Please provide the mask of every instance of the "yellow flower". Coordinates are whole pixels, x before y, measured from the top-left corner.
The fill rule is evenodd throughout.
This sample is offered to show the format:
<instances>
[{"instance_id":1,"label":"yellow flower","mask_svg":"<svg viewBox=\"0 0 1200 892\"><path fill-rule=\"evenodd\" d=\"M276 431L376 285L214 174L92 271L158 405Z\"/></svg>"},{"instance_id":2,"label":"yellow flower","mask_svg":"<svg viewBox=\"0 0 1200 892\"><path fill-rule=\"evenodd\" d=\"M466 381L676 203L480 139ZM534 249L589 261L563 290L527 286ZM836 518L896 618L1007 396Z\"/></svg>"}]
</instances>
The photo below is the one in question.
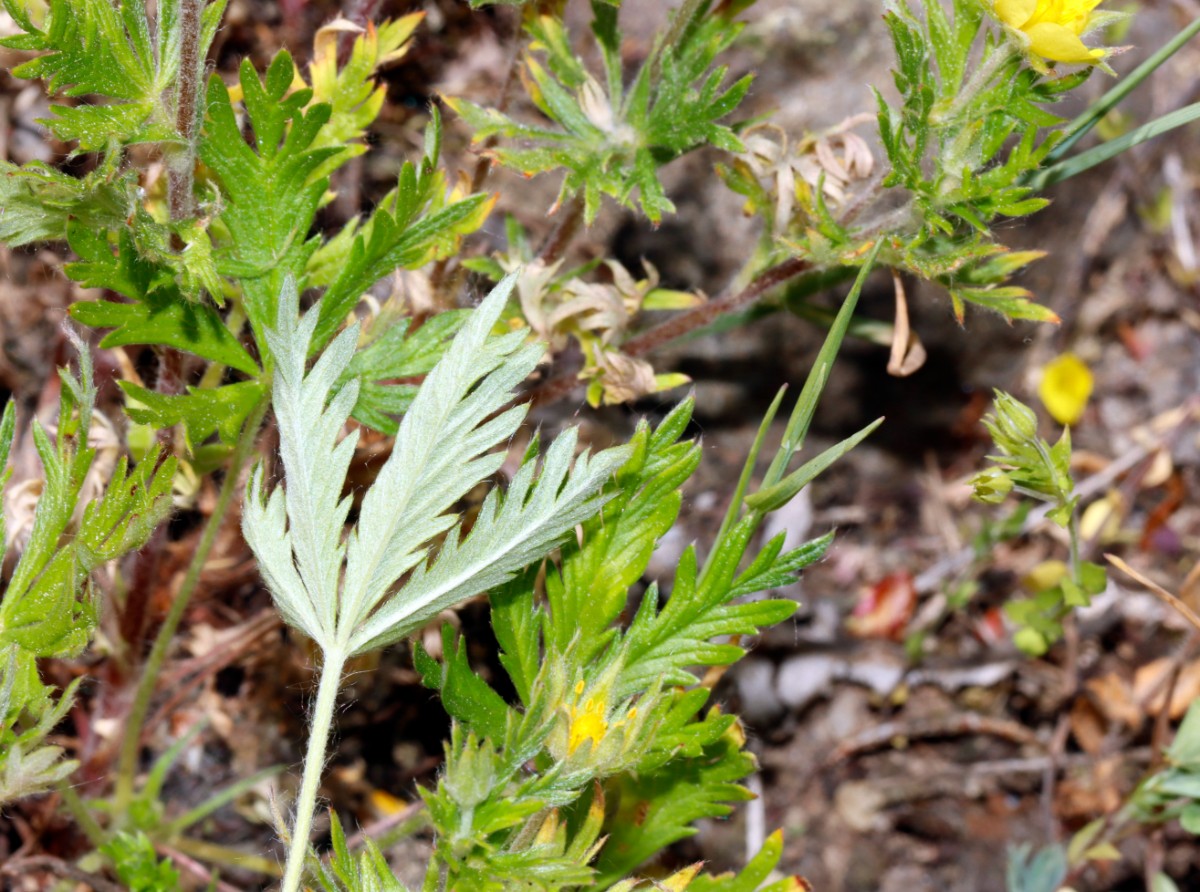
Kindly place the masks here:
<instances>
[{"instance_id":1,"label":"yellow flower","mask_svg":"<svg viewBox=\"0 0 1200 892\"><path fill-rule=\"evenodd\" d=\"M608 728L606 717L606 703L588 697L581 708L573 704L569 709L569 728L568 753L573 754L585 741L591 741L594 749L603 739ZM580 682L578 687L582 688L584 683ZM578 688L576 693L583 693Z\"/></svg>"},{"instance_id":2,"label":"yellow flower","mask_svg":"<svg viewBox=\"0 0 1200 892\"><path fill-rule=\"evenodd\" d=\"M1082 416L1093 389L1093 376L1085 363L1073 354L1066 353L1046 365L1037 391L1048 412L1062 425L1074 425Z\"/></svg>"},{"instance_id":3,"label":"yellow flower","mask_svg":"<svg viewBox=\"0 0 1200 892\"><path fill-rule=\"evenodd\" d=\"M1093 18L1093 11L1102 0L995 0L994 8L997 18L1009 28L1023 36L1031 53L1053 62L1096 64L1107 54L1104 50L1087 47L1081 39Z\"/></svg>"}]
</instances>

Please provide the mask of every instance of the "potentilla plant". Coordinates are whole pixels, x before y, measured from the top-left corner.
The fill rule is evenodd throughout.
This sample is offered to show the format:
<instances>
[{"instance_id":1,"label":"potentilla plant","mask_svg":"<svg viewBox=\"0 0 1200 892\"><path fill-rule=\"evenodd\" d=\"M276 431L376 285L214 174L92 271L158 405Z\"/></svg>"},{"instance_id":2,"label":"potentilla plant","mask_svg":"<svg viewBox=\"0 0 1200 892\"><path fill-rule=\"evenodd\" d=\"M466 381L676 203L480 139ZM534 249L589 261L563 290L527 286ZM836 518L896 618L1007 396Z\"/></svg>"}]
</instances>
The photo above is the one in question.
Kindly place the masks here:
<instances>
[{"instance_id":1,"label":"potentilla plant","mask_svg":"<svg viewBox=\"0 0 1200 892\"><path fill-rule=\"evenodd\" d=\"M1066 427L1054 445L1039 437L1035 411L1005 392L997 391L993 411L983 420L997 452L988 458L993 466L971 478L975 498L988 504L1001 504L1013 495L1042 502L1046 519L1067 531L1069 540L1069 565L1046 582L1032 598L1009 601L1004 608L1017 627L1013 643L1031 655L1042 655L1063 636L1062 622L1074 608L1088 606L1092 597L1104 591L1108 579L1103 567L1082 558L1078 514L1078 501L1070 469L1071 451L1070 429Z\"/></svg>"},{"instance_id":2,"label":"potentilla plant","mask_svg":"<svg viewBox=\"0 0 1200 892\"><path fill-rule=\"evenodd\" d=\"M298 800L278 828L289 841L284 889L401 890L375 843L356 853L334 814L327 857L312 850L310 834L343 671L349 659L404 640L458 603L486 592L499 659L515 692L508 699L471 669L464 641L447 629L440 661L415 645L414 666L453 719L443 772L420 797L435 842L423 889L799 889L799 879L767 880L783 851L774 835L738 876L704 877L697 865L649 882L647 865L661 850L751 795L739 783L755 767L738 720L714 705L696 670L736 662L748 637L792 615L793 601L747 597L787 583L828 548L829 535L787 552L781 536L756 546L760 524L869 433L873 425L793 469L867 272L879 264L945 284L958 314L969 301L1020 319L1052 316L1007 280L1036 254L1006 251L990 234L992 222L1043 207L1038 189L1101 158L1066 153L1116 99L1067 124L1045 110L1109 57L1089 33L1111 19L1093 3L955 0L951 10L890 0L885 17L897 51L898 104L877 100L881 159L850 123L828 134L789 134L738 113L752 79L731 77L720 56L736 42L749 1L685 0L637 64L630 66L616 0L591 2L593 53L566 27L562 2L506 2L522 21L512 79L529 102L445 97L485 153L471 178L442 169L442 116L431 106L422 148L371 212L325 232L318 224L339 170L367 149L364 138L386 100L377 73L406 55L421 15L364 27L340 19L318 30L307 68L280 50L262 72L243 60L235 79L206 74L206 55L221 25L225 0L2 0L17 32L3 44L30 57L11 73L43 81L55 102L42 126L71 151L74 168L0 162L0 240L10 246L49 244L69 256L62 273L97 293L68 307L72 320L103 333L99 347L130 354L120 385L129 455L98 475L91 435L101 428L87 345L79 343L79 376L66 374L53 436L32 424L43 493L30 527L7 542L19 553L0 602L0 803L55 787L93 849L72 871L111 869L130 890L173 890L181 879L161 853L195 843L185 833L262 776L246 777L177 817L162 800L166 776L192 738L184 737L142 770L142 749L157 682L228 512L244 492L243 531L283 620L314 643L321 664ZM787 284L797 292L855 277L758 486L752 483L782 392L765 417L714 542L686 549L671 579L640 587L656 544L672 527L701 451L687 439L689 400L618 448L578 455L575 431L532 446L507 486L494 486L472 520L459 515L464 495L497 474L526 410L519 400L540 363L578 349L585 363L539 384L543 401L584 379L591 403L626 401L680 384L678 372L654 370L645 354ZM762 220L762 239L729 292L716 300L660 287L654 268L631 270L607 257L572 267L566 260L580 231L614 202L656 224L675 211L660 174L664 164L705 148L724 153L719 173ZM120 613L109 656L132 681L127 712L95 716L125 729L110 777L81 796L68 782L76 766L48 736L79 696L77 682L58 695L41 679L37 660L78 655L105 613ZM153 529L210 474L218 495L162 624L147 642L145 591L93 584L93 570L136 551L118 571L153 579L164 542ZM553 229L542 240L510 223L506 249L486 258L463 248L497 201L485 192L490 164L562 177ZM346 475L364 427L396 439L352 518ZM274 872L274 860L206 844L203 857ZM467 271L498 283L475 310L460 309ZM267 424L278 427L279 470L267 455L244 482ZM0 460L6 460L18 427L11 407L0 422ZM371 289L400 272L410 287L381 302ZM642 309L682 311L658 329L643 327ZM164 160L159 178L136 161L147 152ZM1200 22L1156 56L1157 64L1200 28Z\"/></svg>"}]
</instances>

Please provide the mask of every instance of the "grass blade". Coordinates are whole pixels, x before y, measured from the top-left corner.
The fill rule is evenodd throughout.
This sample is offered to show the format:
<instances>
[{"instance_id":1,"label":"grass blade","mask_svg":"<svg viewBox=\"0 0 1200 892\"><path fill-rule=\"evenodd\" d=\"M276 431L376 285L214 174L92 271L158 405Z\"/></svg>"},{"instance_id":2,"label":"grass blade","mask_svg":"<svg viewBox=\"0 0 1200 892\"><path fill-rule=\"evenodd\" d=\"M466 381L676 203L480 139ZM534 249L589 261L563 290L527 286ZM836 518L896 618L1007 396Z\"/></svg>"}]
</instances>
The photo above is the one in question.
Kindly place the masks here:
<instances>
[{"instance_id":1,"label":"grass blade","mask_svg":"<svg viewBox=\"0 0 1200 892\"><path fill-rule=\"evenodd\" d=\"M1200 103L1193 103L1139 127L1122 136L1075 155L1050 167L1040 170L1030 178L1028 185L1037 191L1076 175L1115 157L1141 143L1196 120L1200 120Z\"/></svg>"}]
</instances>

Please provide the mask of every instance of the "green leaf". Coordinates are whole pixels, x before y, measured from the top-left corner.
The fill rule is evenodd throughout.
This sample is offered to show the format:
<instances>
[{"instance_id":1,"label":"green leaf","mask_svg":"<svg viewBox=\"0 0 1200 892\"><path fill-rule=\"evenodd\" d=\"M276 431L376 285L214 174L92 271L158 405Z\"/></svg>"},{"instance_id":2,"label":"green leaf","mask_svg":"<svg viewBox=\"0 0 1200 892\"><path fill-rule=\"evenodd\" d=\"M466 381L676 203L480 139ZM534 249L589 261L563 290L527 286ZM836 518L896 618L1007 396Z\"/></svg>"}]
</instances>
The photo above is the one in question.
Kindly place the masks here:
<instances>
[{"instance_id":1,"label":"green leaf","mask_svg":"<svg viewBox=\"0 0 1200 892\"><path fill-rule=\"evenodd\" d=\"M457 721L480 736L497 740L503 739L508 720L509 709L502 698L481 678L471 670L467 660L465 643L455 635L452 627L447 624L442 629L444 662L440 663L428 654L419 641L414 648L414 663L425 687L438 691L443 707Z\"/></svg>"},{"instance_id":2,"label":"green leaf","mask_svg":"<svg viewBox=\"0 0 1200 892\"><path fill-rule=\"evenodd\" d=\"M864 259L854 283L843 302L810 369L784 433L782 442L765 475L763 483L764 487L773 487L782 480L787 468L795 454L802 448L819 399L852 319L859 297L881 249L883 242L877 241Z\"/></svg>"},{"instance_id":3,"label":"green leaf","mask_svg":"<svg viewBox=\"0 0 1200 892\"><path fill-rule=\"evenodd\" d=\"M309 871L324 892L408 892L395 877L391 868L374 841L367 838L364 851L355 859L349 848L344 830L336 812L331 809L330 814L331 851L328 864L311 852L308 861Z\"/></svg>"},{"instance_id":4,"label":"green leaf","mask_svg":"<svg viewBox=\"0 0 1200 892\"><path fill-rule=\"evenodd\" d=\"M79 598L83 575L71 550L67 549L59 552L39 569L37 577L26 587L7 594L0 629L0 643L14 643L30 653L40 656L63 654L72 656L82 650L89 638L88 634L95 621L95 610L89 594Z\"/></svg>"},{"instance_id":5,"label":"green leaf","mask_svg":"<svg viewBox=\"0 0 1200 892\"><path fill-rule=\"evenodd\" d=\"M500 650L499 659L509 676L523 704L531 706L533 684L541 668L541 624L544 616L535 603L534 590L539 568L535 566L489 593L491 622Z\"/></svg>"},{"instance_id":6,"label":"green leaf","mask_svg":"<svg viewBox=\"0 0 1200 892\"><path fill-rule=\"evenodd\" d=\"M244 60L240 72L244 108L255 139L253 148L243 137L241 126L224 83L214 74L207 87L206 114L197 154L212 173L221 191L219 220L228 233L223 262L225 272L242 277L248 315L260 346L263 342L263 330L275 321L278 296L287 277L299 280L318 241L309 238L315 214L328 185L327 176L319 175L328 159L341 153L341 148L317 145L318 135L330 118L330 105L317 103L306 109L312 91L304 90L288 93L296 70L285 50L275 56L263 81L259 79L250 60Z\"/></svg>"},{"instance_id":7,"label":"green leaf","mask_svg":"<svg viewBox=\"0 0 1200 892\"><path fill-rule=\"evenodd\" d=\"M747 591L746 579L735 580L736 568L758 523L754 516L741 520L717 545L711 572L698 584L695 551L689 546L681 558L670 597L661 611L657 609L657 589L653 587L646 595L622 643L623 669L616 689L619 697L646 689L655 684L690 686L696 680L686 669L696 666L728 665L744 655L743 647L730 643L714 643L713 639L728 635L754 635L762 628L775 624L794 614L797 605L791 601L760 601L737 604L731 603L734 593ZM774 561L757 562L755 573L760 579L776 578ZM820 546L803 549L806 555L818 553ZM793 551L784 560L795 559ZM779 561L777 546L772 546Z\"/></svg>"},{"instance_id":8,"label":"green leaf","mask_svg":"<svg viewBox=\"0 0 1200 892\"><path fill-rule=\"evenodd\" d=\"M437 257L456 244L459 237L474 231L481 225L491 207L492 199L485 195L474 195L443 207L438 207L443 196L431 194L424 202L419 200L422 192L432 188L418 185L416 194L401 191L404 185L385 198L354 240L339 274L329 286L320 305L322 317L313 342L321 345L336 330L361 296L370 286L397 268L416 268ZM418 215L429 207L436 208L424 216ZM431 177L431 185L437 185L440 179Z\"/></svg>"},{"instance_id":9,"label":"green leaf","mask_svg":"<svg viewBox=\"0 0 1200 892\"><path fill-rule=\"evenodd\" d=\"M794 583L798 572L823 558L833 540L833 533L831 532L782 555L781 553L786 534L781 532L769 542L746 570L737 576L729 597L735 598Z\"/></svg>"},{"instance_id":10,"label":"green leaf","mask_svg":"<svg viewBox=\"0 0 1200 892\"><path fill-rule=\"evenodd\" d=\"M1200 767L1200 700L1191 705L1177 731L1174 739L1166 754L1171 763L1177 766L1193 768Z\"/></svg>"},{"instance_id":11,"label":"green leaf","mask_svg":"<svg viewBox=\"0 0 1200 892\"><path fill-rule=\"evenodd\" d=\"M102 499L87 504L73 544L84 572L89 572L100 565L144 546L155 528L171 511L171 488L178 462L171 456L159 463L160 454L155 447L130 473L124 456L118 463L111 476Z\"/></svg>"},{"instance_id":12,"label":"green leaf","mask_svg":"<svg viewBox=\"0 0 1200 892\"><path fill-rule=\"evenodd\" d=\"M1121 136L1064 159L1029 176L1026 181L1027 185L1036 190L1041 190L1092 168L1121 154L1146 141L1200 119L1200 101L1164 115Z\"/></svg>"},{"instance_id":13,"label":"green leaf","mask_svg":"<svg viewBox=\"0 0 1200 892\"><path fill-rule=\"evenodd\" d=\"M120 386L128 398L139 405L128 404L125 411L134 422L150 425L158 429L167 429L182 423L189 446L193 450L214 433L218 434L223 443L232 444L236 441L246 419L258 405L264 394L264 386L256 381L240 382L215 388L200 388L189 386L186 394L164 395L126 381L119 381Z\"/></svg>"},{"instance_id":14,"label":"green leaf","mask_svg":"<svg viewBox=\"0 0 1200 892\"><path fill-rule=\"evenodd\" d=\"M143 255L135 244L136 228L119 227L114 250L108 233L71 222L67 226L68 242L80 259L65 266L68 276L85 287L110 289L134 301L131 305L112 301L77 302L70 308L73 316L88 326L117 329L106 337L102 346L109 347L131 344L165 344L257 376L258 366L233 335L223 319L207 304L187 300L176 283L180 273L186 278L198 254L207 250L207 238L199 234L191 247L173 258L174 268L169 268ZM220 282L205 281L205 287L219 300ZM151 246L146 253L164 256Z\"/></svg>"},{"instance_id":15,"label":"green leaf","mask_svg":"<svg viewBox=\"0 0 1200 892\"><path fill-rule=\"evenodd\" d=\"M693 401L687 400L673 411L654 434L643 421L629 444L632 455L605 490L612 498L597 517L585 524L580 541L568 542L563 549L559 571L546 574L546 593L549 606L546 643L561 654L573 645L579 650L575 657L582 665L603 648L615 632L609 628L626 606L630 588L643 576L658 540L674 525L681 503L680 486L694 473L701 456L697 444L677 441L691 415Z\"/></svg>"},{"instance_id":16,"label":"green leaf","mask_svg":"<svg viewBox=\"0 0 1200 892\"><path fill-rule=\"evenodd\" d=\"M713 64L717 55L731 44L742 27L733 20L737 5L721 5L674 27L669 37L660 36L627 91L620 66L619 37L613 4L593 3L594 30L604 63L603 86L573 53L561 22L550 16L529 16L526 25L535 46L547 54L548 69L531 55L526 57L523 80L532 103L551 121L549 126L524 124L496 110L482 108L464 100L447 99L449 106L473 128L475 143L500 135L504 141L490 151L500 162L529 175L557 169L565 170L557 204L581 194L585 219L590 223L599 211L601 196L606 194L628 208L639 208L655 224L674 209L657 175L658 168L681 155L709 144L730 152L745 148L732 128L719 122L737 109L752 83L749 75L722 90L727 69Z\"/></svg>"},{"instance_id":17,"label":"green leaf","mask_svg":"<svg viewBox=\"0 0 1200 892\"><path fill-rule=\"evenodd\" d=\"M0 242L14 247L44 241L66 240L69 220L83 227L99 231L121 228L137 206L136 179L132 172L119 173L105 164L81 178L75 178L37 162L18 167L0 160Z\"/></svg>"},{"instance_id":18,"label":"green leaf","mask_svg":"<svg viewBox=\"0 0 1200 892\"><path fill-rule=\"evenodd\" d=\"M0 766L0 804L50 790L70 776L78 767L77 760L66 760L62 758L64 751L61 747L52 745L39 747L23 743L14 743L5 751L3 762Z\"/></svg>"},{"instance_id":19,"label":"green leaf","mask_svg":"<svg viewBox=\"0 0 1200 892\"><path fill-rule=\"evenodd\" d=\"M1105 591L1107 584L1107 573L1106 568L1093 562L1083 561L1080 566L1080 577L1079 582L1084 592L1088 595L1097 595Z\"/></svg>"},{"instance_id":20,"label":"green leaf","mask_svg":"<svg viewBox=\"0 0 1200 892\"><path fill-rule=\"evenodd\" d=\"M1030 291L1016 286L1005 286L986 289L966 287L951 287L950 294L957 302L965 301L998 313L1007 319L1055 323L1061 320L1052 310L1030 300Z\"/></svg>"},{"instance_id":21,"label":"green leaf","mask_svg":"<svg viewBox=\"0 0 1200 892\"><path fill-rule=\"evenodd\" d=\"M426 153L419 164L403 163L395 188L385 196L361 228L354 223L318 251L309 262L329 284L320 305L320 319L314 338L314 350L328 341L363 294L374 283L399 268L415 268L454 252L462 237L480 228L495 201L486 195L474 195L451 202L445 175L437 166L440 143L440 117L435 110L426 131Z\"/></svg>"},{"instance_id":22,"label":"green leaf","mask_svg":"<svg viewBox=\"0 0 1200 892\"><path fill-rule=\"evenodd\" d=\"M96 618L89 574L101 564L142 546L171 508L170 490L177 462L172 458L160 463L157 446L131 472L125 459L118 462L101 497L81 506L80 495L96 453L86 445L95 395L90 356L81 352L79 379L60 369L62 384L56 442L34 421L32 437L42 465L44 482L27 543L20 555L0 603L0 753L0 802L45 790L70 774L78 763L63 760L61 747L39 745L63 718L81 680L74 681L56 702L38 676L36 657L76 655L88 642ZM14 427L11 404L0 421L0 478L7 480L5 465ZM17 734L13 729L23 714L37 720L36 725Z\"/></svg>"},{"instance_id":23,"label":"green leaf","mask_svg":"<svg viewBox=\"0 0 1200 892\"><path fill-rule=\"evenodd\" d=\"M341 387L353 380L359 381L358 397L352 416L358 421L393 437L399 429L395 417L407 411L417 392L417 385L407 383L381 383L390 380L412 378L428 373L448 347L450 340L469 314L465 311L447 311L431 318L414 333L408 335L409 320L404 319L393 325L355 354L340 380Z\"/></svg>"},{"instance_id":24,"label":"green leaf","mask_svg":"<svg viewBox=\"0 0 1200 892\"><path fill-rule=\"evenodd\" d=\"M862 441L882 423L884 419L879 418L852 436L829 448L791 473L775 485L758 491L745 499L746 505L753 510L768 512L777 510L788 502L815 478Z\"/></svg>"},{"instance_id":25,"label":"green leaf","mask_svg":"<svg viewBox=\"0 0 1200 892\"><path fill-rule=\"evenodd\" d=\"M152 841L144 832L129 833L123 831L115 834L100 847L100 852L109 859L122 885L131 892L173 892L178 889L180 876L167 859L159 860Z\"/></svg>"},{"instance_id":26,"label":"green leaf","mask_svg":"<svg viewBox=\"0 0 1200 892\"><path fill-rule=\"evenodd\" d=\"M176 464L172 458L157 466L158 452L156 447L130 476L123 459L116 468L102 498L86 506L77 534L67 548L47 549L47 542L56 543L69 518L62 509L77 498L78 489L60 490L38 505L38 514L45 510L46 523L40 525L37 514L30 545L23 554L0 610L0 641L11 641L40 656L75 654L86 644L95 615L89 592L83 590L88 576L98 565L141 547L171 508L170 489Z\"/></svg>"},{"instance_id":27,"label":"green leaf","mask_svg":"<svg viewBox=\"0 0 1200 892\"><path fill-rule=\"evenodd\" d=\"M108 0L50 0L44 31L35 27L24 13L13 18L26 34L2 41L7 45L44 53L12 70L16 77L46 79L49 91L75 97L93 95L119 101L113 105L54 107L57 116L42 122L62 140L78 140L85 151L101 150L115 143L131 143L146 137L146 129L161 108L161 96L175 69L164 66L161 70L156 61L144 4L136 0L120 0L118 6ZM170 136L173 132L164 125L154 138ZM5 7L12 13L16 0L6 0Z\"/></svg>"},{"instance_id":28,"label":"green leaf","mask_svg":"<svg viewBox=\"0 0 1200 892\"><path fill-rule=\"evenodd\" d=\"M687 887L688 892L805 892L809 887L797 877L788 877L768 884L767 880L776 868L783 855L783 831L776 830L764 841L761 849L737 875L726 873L715 876L701 875L694 879Z\"/></svg>"},{"instance_id":29,"label":"green leaf","mask_svg":"<svg viewBox=\"0 0 1200 892\"><path fill-rule=\"evenodd\" d=\"M732 812L732 804L753 798L750 792L736 782L755 770L755 758L742 750L744 738L737 725L729 727L723 736L696 757L675 759L653 773L640 775L624 775L611 781L609 797L617 802L617 807L607 818L605 828L608 839L597 860L597 885L604 887L629 874L649 858L673 843L696 834L694 823L702 818L722 817Z\"/></svg>"},{"instance_id":30,"label":"green leaf","mask_svg":"<svg viewBox=\"0 0 1200 892\"><path fill-rule=\"evenodd\" d=\"M1035 850L1031 843L1020 843L1010 848L1006 876L1008 892L1056 892L1067 878L1068 866L1064 846L1053 844Z\"/></svg>"},{"instance_id":31,"label":"green leaf","mask_svg":"<svg viewBox=\"0 0 1200 892\"><path fill-rule=\"evenodd\" d=\"M114 328L101 342L102 347L109 348L131 344L156 344L174 347L215 362L221 363L250 375L257 375L261 373L256 363L230 333L224 322L211 307L188 302L177 296L166 299L151 298L139 303L119 303L112 301L87 301L74 304L69 309L71 317L92 328Z\"/></svg>"},{"instance_id":32,"label":"green leaf","mask_svg":"<svg viewBox=\"0 0 1200 892\"><path fill-rule=\"evenodd\" d=\"M1200 835L1200 803L1193 802L1185 806L1180 814L1180 823L1182 828L1189 833L1196 835Z\"/></svg>"},{"instance_id":33,"label":"green leaf","mask_svg":"<svg viewBox=\"0 0 1200 892\"><path fill-rule=\"evenodd\" d=\"M524 415L524 406L500 411L542 355L540 345L525 345L522 331L488 339L515 283L510 276L476 310L427 379L401 425L391 456L364 497L355 529L345 540L343 526L351 503L341 495L357 436L337 438L358 397L353 381L329 398L353 353L358 330L352 327L338 336L309 373L305 364L320 314L316 307L297 323L298 298L294 287L285 292L276 328L267 334L277 361L274 396L287 486L263 501L261 467L254 475L244 510L244 529L283 616L335 655L364 652L400 639L450 605L504 582L544 555L601 506L600 488L626 455L622 448L579 458L570 470L575 438L569 431L548 450L539 475L532 460L519 469L503 499L494 490L482 505L469 535L464 537L450 508L501 464L503 454L490 451L511 436ZM431 539L449 531L434 560L426 562ZM396 590L395 582L407 573L407 581Z\"/></svg>"},{"instance_id":34,"label":"green leaf","mask_svg":"<svg viewBox=\"0 0 1200 892\"><path fill-rule=\"evenodd\" d=\"M331 28L318 30L314 45L314 57L308 68L315 101L328 103L331 107L330 121L320 132L315 147L329 146L341 149L341 155L330 159L322 173L329 173L348 159L362 154L368 149L361 141L383 107L387 90L374 79L380 67L394 62L404 54L408 40L425 14L415 13L377 24L355 37L348 58L338 64L338 48L344 33Z\"/></svg>"},{"instance_id":35,"label":"green leaf","mask_svg":"<svg viewBox=\"0 0 1200 892\"><path fill-rule=\"evenodd\" d=\"M175 130L166 124L155 124L150 119L156 108L151 101L104 106L50 106L55 116L41 121L60 141L77 143L80 150L87 152L103 151L118 142L126 146L148 142L168 142L176 138Z\"/></svg>"}]
</instances>

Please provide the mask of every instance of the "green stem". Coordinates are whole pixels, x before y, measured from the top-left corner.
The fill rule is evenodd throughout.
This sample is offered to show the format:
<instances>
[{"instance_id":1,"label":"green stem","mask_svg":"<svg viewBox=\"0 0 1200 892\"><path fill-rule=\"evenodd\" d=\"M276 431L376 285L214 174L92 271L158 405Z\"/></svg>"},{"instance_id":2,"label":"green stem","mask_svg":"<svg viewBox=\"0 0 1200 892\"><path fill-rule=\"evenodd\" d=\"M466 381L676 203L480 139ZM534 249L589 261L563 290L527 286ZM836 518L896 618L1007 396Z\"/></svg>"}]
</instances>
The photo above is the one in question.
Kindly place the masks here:
<instances>
[{"instance_id":1,"label":"green stem","mask_svg":"<svg viewBox=\"0 0 1200 892\"><path fill-rule=\"evenodd\" d=\"M661 46L664 50L669 47L674 48L679 44L697 16L703 12L707 11L709 0L685 0L672 17ZM657 80L661 72L661 61L662 55L661 51L654 57L652 72L652 80Z\"/></svg>"},{"instance_id":2,"label":"green stem","mask_svg":"<svg viewBox=\"0 0 1200 892\"><path fill-rule=\"evenodd\" d=\"M1070 570L1072 580L1078 585L1082 586L1082 571L1080 533L1077 512L1072 510L1068 527L1070 546Z\"/></svg>"},{"instance_id":3,"label":"green stem","mask_svg":"<svg viewBox=\"0 0 1200 892\"><path fill-rule=\"evenodd\" d=\"M61 781L58 786L58 790L67 809L94 848L98 848L106 842L107 838L105 833L73 787L67 781Z\"/></svg>"},{"instance_id":4,"label":"green stem","mask_svg":"<svg viewBox=\"0 0 1200 892\"><path fill-rule=\"evenodd\" d=\"M1019 55L1019 51L1015 48L1010 39L1006 44L996 47L974 72L968 81L944 109L934 108L929 118L930 122L935 125L949 125L955 123L964 113L979 95L990 86L991 82L1003 68Z\"/></svg>"},{"instance_id":5,"label":"green stem","mask_svg":"<svg viewBox=\"0 0 1200 892\"><path fill-rule=\"evenodd\" d=\"M296 809L295 823L292 829L282 892L297 892L301 884L317 796L324 767L325 756L345 658L339 650L324 654L316 702L313 713L301 787Z\"/></svg>"},{"instance_id":6,"label":"green stem","mask_svg":"<svg viewBox=\"0 0 1200 892\"><path fill-rule=\"evenodd\" d=\"M264 417L270 404L269 388L247 420L235 449L214 509L207 522L188 568L185 578L158 633L142 671L129 715L126 720L119 758L114 803L115 813L119 818L127 813L133 797L134 780L137 770L141 735L161 668L189 602L197 587L204 567L237 489L241 472L252 452Z\"/></svg>"}]
</instances>

